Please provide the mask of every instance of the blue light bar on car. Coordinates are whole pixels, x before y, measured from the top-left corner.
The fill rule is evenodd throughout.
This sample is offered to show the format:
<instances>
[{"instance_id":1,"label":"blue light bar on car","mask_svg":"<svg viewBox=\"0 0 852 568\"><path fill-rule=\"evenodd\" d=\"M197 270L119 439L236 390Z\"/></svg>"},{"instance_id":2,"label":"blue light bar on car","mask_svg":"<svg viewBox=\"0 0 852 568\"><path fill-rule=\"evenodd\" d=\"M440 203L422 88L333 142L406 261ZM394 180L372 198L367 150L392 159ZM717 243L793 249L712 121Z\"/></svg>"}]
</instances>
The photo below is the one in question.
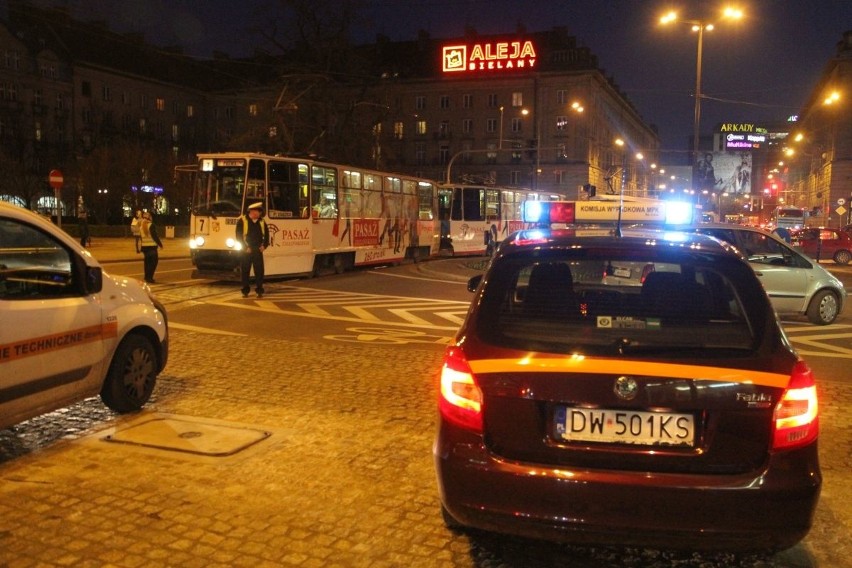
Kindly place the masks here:
<instances>
[{"instance_id":1,"label":"blue light bar on car","mask_svg":"<svg viewBox=\"0 0 852 568\"><path fill-rule=\"evenodd\" d=\"M671 225L681 225L693 223L693 205L687 202L673 201L667 201L665 211L665 223Z\"/></svg>"},{"instance_id":2,"label":"blue light bar on car","mask_svg":"<svg viewBox=\"0 0 852 568\"><path fill-rule=\"evenodd\" d=\"M548 225L556 223L569 224L575 222L575 206L574 202L564 201L545 201L527 200L522 203L522 220L526 223L532 223L540 225Z\"/></svg>"}]
</instances>

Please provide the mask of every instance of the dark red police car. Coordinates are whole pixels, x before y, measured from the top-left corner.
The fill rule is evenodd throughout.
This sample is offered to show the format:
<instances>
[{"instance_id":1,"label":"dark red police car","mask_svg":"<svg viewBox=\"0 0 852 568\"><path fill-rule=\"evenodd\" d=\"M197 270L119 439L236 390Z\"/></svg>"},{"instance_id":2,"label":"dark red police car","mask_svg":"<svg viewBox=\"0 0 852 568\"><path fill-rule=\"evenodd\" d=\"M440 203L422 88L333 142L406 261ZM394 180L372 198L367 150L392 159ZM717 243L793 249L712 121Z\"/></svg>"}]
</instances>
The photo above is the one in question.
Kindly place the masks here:
<instances>
[{"instance_id":1,"label":"dark red police car","mask_svg":"<svg viewBox=\"0 0 852 568\"><path fill-rule=\"evenodd\" d=\"M818 421L816 389L813 373L790 346L754 270L728 244L697 234L648 232L609 236L583 236L572 230L518 232L501 244L486 273L469 284L476 294L467 318L446 354L440 378L439 425L434 451L444 520L448 525L571 542L702 550L775 550L790 547L808 534L822 482L817 453Z\"/></svg>"}]
</instances>

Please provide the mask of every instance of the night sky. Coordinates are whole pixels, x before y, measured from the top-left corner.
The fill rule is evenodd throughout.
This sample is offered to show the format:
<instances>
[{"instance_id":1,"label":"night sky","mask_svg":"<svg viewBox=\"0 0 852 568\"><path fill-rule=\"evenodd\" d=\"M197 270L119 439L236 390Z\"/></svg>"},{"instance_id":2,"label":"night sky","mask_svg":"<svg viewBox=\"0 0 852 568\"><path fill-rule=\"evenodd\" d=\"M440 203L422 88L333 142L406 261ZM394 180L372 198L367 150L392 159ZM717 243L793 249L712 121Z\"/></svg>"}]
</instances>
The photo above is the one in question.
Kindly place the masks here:
<instances>
[{"instance_id":1,"label":"night sky","mask_svg":"<svg viewBox=\"0 0 852 568\"><path fill-rule=\"evenodd\" d=\"M679 7L683 18L715 21L724 3L699 0L470 0L361 0L361 16L353 26L356 41L368 43L381 33L395 40L413 40L421 28L437 39L461 36L468 25L481 34L512 33L521 25L528 31L542 31L561 25L597 55L599 65L629 97L645 120L658 128L664 150L686 150L692 136L697 38L685 23L662 28L657 20L667 9ZM714 31L705 34L702 81L702 134L709 134L716 122L753 122L782 120L797 113L815 86L823 68L833 56L844 31L852 30L852 0L745 0L736 4L744 10L747 18L737 23L720 22ZM142 31L148 41L157 45L183 45L187 54L207 58L215 48L234 57L248 55L254 47L269 47L256 30L269 28L280 12L277 0L64 0L76 18L105 20L114 31ZM40 5L63 4L62 0L38 0Z\"/></svg>"}]
</instances>

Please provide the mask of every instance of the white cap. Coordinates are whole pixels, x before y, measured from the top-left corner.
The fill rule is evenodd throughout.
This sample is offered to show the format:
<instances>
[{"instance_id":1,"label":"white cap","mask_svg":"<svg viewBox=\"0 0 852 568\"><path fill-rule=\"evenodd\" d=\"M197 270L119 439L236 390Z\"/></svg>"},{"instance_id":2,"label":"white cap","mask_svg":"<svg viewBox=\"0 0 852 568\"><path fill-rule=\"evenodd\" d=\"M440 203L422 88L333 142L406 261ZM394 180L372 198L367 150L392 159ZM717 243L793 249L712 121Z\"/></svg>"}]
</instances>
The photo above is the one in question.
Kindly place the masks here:
<instances>
[{"instance_id":1,"label":"white cap","mask_svg":"<svg viewBox=\"0 0 852 568\"><path fill-rule=\"evenodd\" d=\"M259 210L263 208L263 206L262 202L256 202L248 206L248 210L257 209Z\"/></svg>"}]
</instances>

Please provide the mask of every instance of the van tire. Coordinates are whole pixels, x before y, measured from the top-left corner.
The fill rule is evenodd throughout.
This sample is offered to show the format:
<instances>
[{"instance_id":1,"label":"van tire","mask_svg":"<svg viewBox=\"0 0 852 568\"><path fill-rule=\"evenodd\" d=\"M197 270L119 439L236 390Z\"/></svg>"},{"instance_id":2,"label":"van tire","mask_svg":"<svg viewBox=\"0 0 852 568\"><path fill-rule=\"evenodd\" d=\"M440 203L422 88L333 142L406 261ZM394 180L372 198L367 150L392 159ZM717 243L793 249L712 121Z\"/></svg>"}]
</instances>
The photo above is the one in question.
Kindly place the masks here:
<instances>
[{"instance_id":1,"label":"van tire","mask_svg":"<svg viewBox=\"0 0 852 568\"><path fill-rule=\"evenodd\" d=\"M116 412L123 413L138 411L149 399L153 391L157 374L157 361L155 349L149 340L140 334L129 334L119 345L113 357L108 373L101 390L101 397L105 405Z\"/></svg>"}]
</instances>

